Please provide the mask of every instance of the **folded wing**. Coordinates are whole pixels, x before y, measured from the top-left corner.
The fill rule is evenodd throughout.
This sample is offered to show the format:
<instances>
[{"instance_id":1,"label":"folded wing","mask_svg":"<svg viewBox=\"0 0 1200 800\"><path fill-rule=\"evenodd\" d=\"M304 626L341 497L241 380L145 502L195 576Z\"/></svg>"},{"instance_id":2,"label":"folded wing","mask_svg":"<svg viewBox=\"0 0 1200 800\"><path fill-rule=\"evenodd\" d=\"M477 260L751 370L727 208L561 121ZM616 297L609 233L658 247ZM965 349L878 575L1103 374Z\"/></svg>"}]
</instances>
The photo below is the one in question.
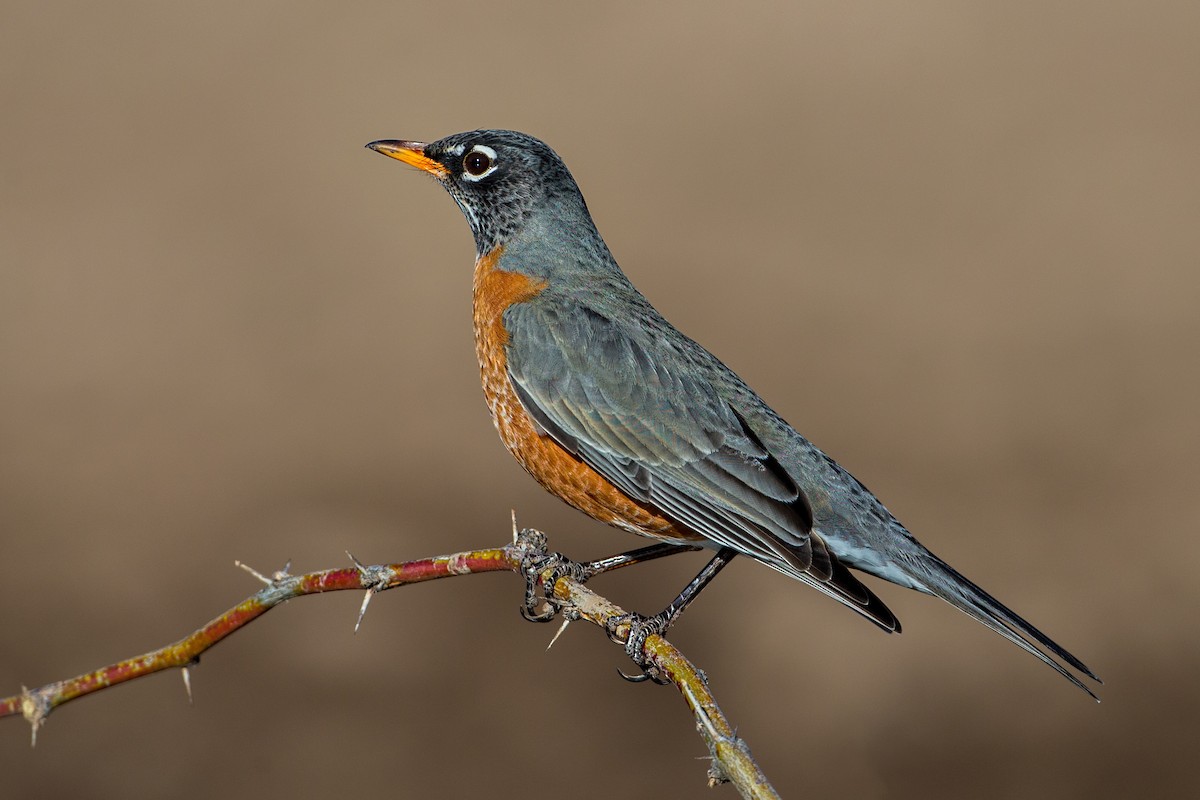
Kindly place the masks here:
<instances>
[{"instance_id":1,"label":"folded wing","mask_svg":"<svg viewBox=\"0 0 1200 800\"><path fill-rule=\"evenodd\" d=\"M504 312L509 338L507 360L510 378L520 400L540 431L632 498L652 506L677 525L717 546L729 547L804 582L833 597L889 631L899 630L899 622L883 603L840 564L813 529L812 511L801 489L740 416L710 385L702 367L663 338L615 324L603 314L575 303L567 307L526 302Z\"/></svg>"}]
</instances>

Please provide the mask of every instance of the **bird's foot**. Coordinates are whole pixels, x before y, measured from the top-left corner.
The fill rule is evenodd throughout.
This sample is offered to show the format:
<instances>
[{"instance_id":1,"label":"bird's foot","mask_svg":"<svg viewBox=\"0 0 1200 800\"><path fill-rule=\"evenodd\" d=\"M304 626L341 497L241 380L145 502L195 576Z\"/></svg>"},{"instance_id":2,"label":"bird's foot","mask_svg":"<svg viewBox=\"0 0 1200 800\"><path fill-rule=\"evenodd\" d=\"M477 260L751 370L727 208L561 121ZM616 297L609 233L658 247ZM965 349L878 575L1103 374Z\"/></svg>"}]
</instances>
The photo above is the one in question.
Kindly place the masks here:
<instances>
[{"instance_id":1,"label":"bird's foot","mask_svg":"<svg viewBox=\"0 0 1200 800\"><path fill-rule=\"evenodd\" d=\"M574 578L582 583L590 576L583 565L569 559L557 552L549 553L544 551L528 553L522 560L522 573L526 582L524 601L520 609L522 616L528 621L544 623L552 621L564 604L554 594L554 587L559 579L565 577Z\"/></svg>"},{"instance_id":2,"label":"bird's foot","mask_svg":"<svg viewBox=\"0 0 1200 800\"><path fill-rule=\"evenodd\" d=\"M637 674L629 675L618 670L618 674L627 681L637 683L649 680L659 685L667 685L671 683L652 662L645 652L645 643L650 635L662 635L671 624L668 615L664 612L650 617L646 617L636 613L627 613L610 618L605 625L610 640L623 645L627 655L641 671ZM624 638L620 636L619 629L628 626L628 631Z\"/></svg>"}]
</instances>

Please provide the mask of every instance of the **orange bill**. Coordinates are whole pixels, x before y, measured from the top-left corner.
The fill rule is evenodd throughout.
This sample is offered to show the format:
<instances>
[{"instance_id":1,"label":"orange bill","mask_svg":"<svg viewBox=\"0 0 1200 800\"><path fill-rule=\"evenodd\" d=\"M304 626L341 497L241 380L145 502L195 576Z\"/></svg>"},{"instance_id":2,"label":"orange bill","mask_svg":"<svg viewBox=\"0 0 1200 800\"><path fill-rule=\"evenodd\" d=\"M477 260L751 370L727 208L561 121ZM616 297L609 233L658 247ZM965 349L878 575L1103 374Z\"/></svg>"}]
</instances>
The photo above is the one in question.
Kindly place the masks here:
<instances>
[{"instance_id":1,"label":"orange bill","mask_svg":"<svg viewBox=\"0 0 1200 800\"><path fill-rule=\"evenodd\" d=\"M442 163L427 157L424 153L425 143L421 142L397 140L377 140L365 146L382 154L402 161L430 174L439 179L446 179L449 175L449 171Z\"/></svg>"}]
</instances>

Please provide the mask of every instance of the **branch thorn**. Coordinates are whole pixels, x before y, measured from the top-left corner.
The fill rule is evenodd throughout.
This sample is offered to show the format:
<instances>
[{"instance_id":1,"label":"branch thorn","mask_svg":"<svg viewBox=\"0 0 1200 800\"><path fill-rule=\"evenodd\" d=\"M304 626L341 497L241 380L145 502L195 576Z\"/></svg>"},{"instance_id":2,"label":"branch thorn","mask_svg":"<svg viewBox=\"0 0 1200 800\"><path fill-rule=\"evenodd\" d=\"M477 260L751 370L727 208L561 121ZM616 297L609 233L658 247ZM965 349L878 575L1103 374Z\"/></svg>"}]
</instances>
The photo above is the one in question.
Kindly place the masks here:
<instances>
[{"instance_id":1,"label":"branch thorn","mask_svg":"<svg viewBox=\"0 0 1200 800\"><path fill-rule=\"evenodd\" d=\"M354 633L357 633L360 627L369 603L376 592L375 587L366 589L354 627Z\"/></svg>"},{"instance_id":2,"label":"branch thorn","mask_svg":"<svg viewBox=\"0 0 1200 800\"><path fill-rule=\"evenodd\" d=\"M383 568L376 566L367 566L363 564L349 551L345 551L359 573L361 583L367 587L354 628L354 633L358 632L369 604L374 594L389 588L387 571Z\"/></svg>"},{"instance_id":3,"label":"branch thorn","mask_svg":"<svg viewBox=\"0 0 1200 800\"><path fill-rule=\"evenodd\" d=\"M247 572L268 586L272 584L272 580L267 577L248 565L238 560L235 560L235 565Z\"/></svg>"},{"instance_id":4,"label":"branch thorn","mask_svg":"<svg viewBox=\"0 0 1200 800\"><path fill-rule=\"evenodd\" d=\"M240 560L235 560L235 565L249 573L268 586L272 586L276 583L291 577L290 570L292 563L290 558L281 570L277 570L269 578Z\"/></svg>"},{"instance_id":5,"label":"branch thorn","mask_svg":"<svg viewBox=\"0 0 1200 800\"><path fill-rule=\"evenodd\" d=\"M22 685L21 701L22 715L31 725L31 748L35 747L39 728L43 725L51 709L46 697L42 692L30 690Z\"/></svg>"},{"instance_id":6,"label":"branch thorn","mask_svg":"<svg viewBox=\"0 0 1200 800\"><path fill-rule=\"evenodd\" d=\"M565 631L570 623L574 620L565 615L561 625L550 641L546 648L547 651L549 651Z\"/></svg>"},{"instance_id":7,"label":"branch thorn","mask_svg":"<svg viewBox=\"0 0 1200 800\"><path fill-rule=\"evenodd\" d=\"M190 669L191 665L199 662L193 661L181 668L181 675L185 688L189 704L189 706L193 705L193 696L190 678Z\"/></svg>"}]
</instances>

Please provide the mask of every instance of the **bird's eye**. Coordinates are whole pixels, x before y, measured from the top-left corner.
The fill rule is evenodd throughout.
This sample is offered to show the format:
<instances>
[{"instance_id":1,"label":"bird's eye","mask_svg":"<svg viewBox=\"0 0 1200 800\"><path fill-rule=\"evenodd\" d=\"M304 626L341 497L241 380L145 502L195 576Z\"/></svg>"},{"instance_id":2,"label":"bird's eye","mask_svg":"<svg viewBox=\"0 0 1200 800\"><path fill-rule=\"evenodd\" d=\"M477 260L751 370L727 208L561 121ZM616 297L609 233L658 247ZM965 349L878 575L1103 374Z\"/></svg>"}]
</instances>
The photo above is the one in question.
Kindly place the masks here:
<instances>
[{"instance_id":1,"label":"bird's eye","mask_svg":"<svg viewBox=\"0 0 1200 800\"><path fill-rule=\"evenodd\" d=\"M464 173L463 177L468 180L476 181L491 173L496 167L496 152L490 148L482 145L477 145L465 155L462 162Z\"/></svg>"},{"instance_id":2,"label":"bird's eye","mask_svg":"<svg viewBox=\"0 0 1200 800\"><path fill-rule=\"evenodd\" d=\"M467 172L475 176L481 176L491 165L491 160L486 154L477 151L473 151L464 158L464 167Z\"/></svg>"}]
</instances>

